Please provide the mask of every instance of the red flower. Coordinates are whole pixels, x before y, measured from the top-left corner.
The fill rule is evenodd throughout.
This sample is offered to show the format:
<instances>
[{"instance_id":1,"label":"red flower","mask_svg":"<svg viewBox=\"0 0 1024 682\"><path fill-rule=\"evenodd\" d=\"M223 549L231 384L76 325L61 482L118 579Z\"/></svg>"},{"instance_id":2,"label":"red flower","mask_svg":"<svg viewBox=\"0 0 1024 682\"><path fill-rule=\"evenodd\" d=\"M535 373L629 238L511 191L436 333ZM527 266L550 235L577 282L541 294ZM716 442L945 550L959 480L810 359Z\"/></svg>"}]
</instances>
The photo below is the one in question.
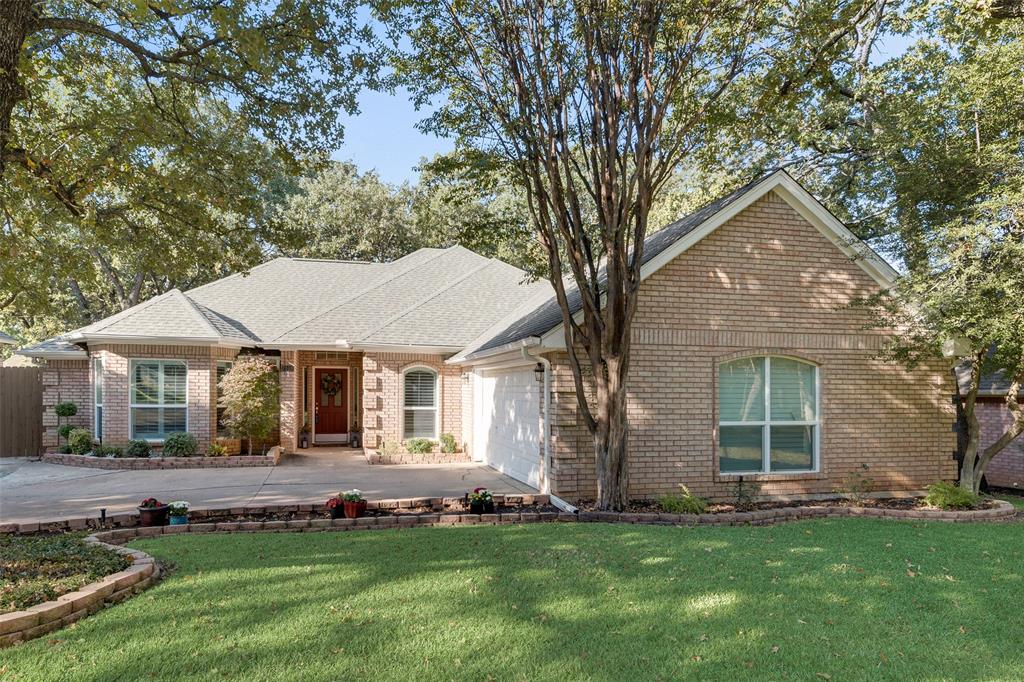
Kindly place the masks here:
<instances>
[{"instance_id":1,"label":"red flower","mask_svg":"<svg viewBox=\"0 0 1024 682\"><path fill-rule=\"evenodd\" d=\"M473 492L476 493L480 493L481 491L485 491L488 489L485 487L476 487Z\"/></svg>"},{"instance_id":2,"label":"red flower","mask_svg":"<svg viewBox=\"0 0 1024 682\"><path fill-rule=\"evenodd\" d=\"M326 501L325 505L327 509L333 509L342 505L344 501L339 497L335 496L330 498Z\"/></svg>"},{"instance_id":3,"label":"red flower","mask_svg":"<svg viewBox=\"0 0 1024 682\"><path fill-rule=\"evenodd\" d=\"M143 500L139 505L139 507L146 508L157 508L163 506L165 506L155 498L151 497Z\"/></svg>"}]
</instances>

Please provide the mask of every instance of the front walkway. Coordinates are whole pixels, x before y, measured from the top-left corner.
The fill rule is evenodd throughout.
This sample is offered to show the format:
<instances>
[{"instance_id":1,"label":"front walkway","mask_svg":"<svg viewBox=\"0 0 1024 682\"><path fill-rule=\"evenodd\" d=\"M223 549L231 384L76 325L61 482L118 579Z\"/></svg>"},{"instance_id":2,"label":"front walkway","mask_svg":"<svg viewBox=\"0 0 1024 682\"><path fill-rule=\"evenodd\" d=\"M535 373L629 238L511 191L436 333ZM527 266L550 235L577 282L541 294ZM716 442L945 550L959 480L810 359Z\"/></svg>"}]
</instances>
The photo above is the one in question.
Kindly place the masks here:
<instances>
[{"instance_id":1,"label":"front walkway","mask_svg":"<svg viewBox=\"0 0 1024 682\"><path fill-rule=\"evenodd\" d=\"M163 501L186 500L198 507L222 507L299 502L324 499L342 490L358 488L370 499L418 497L459 496L478 486L485 486L497 493L536 492L532 489L482 464L370 466L360 451L347 448L313 448L301 455L287 457L278 467L260 468L130 471L89 469L46 464L21 458L0 459L0 523L42 521L81 516L98 516L101 507L109 514L133 511L140 500L151 495Z\"/></svg>"}]
</instances>

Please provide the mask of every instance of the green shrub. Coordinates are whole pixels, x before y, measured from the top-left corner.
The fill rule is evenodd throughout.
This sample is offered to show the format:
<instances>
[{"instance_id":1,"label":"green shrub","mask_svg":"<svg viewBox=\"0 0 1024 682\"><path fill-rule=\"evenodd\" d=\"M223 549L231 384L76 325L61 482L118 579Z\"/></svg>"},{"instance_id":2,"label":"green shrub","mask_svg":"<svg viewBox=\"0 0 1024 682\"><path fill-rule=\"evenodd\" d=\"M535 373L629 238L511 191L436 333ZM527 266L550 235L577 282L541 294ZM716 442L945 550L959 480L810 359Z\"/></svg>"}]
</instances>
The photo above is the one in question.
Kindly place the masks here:
<instances>
[{"instance_id":1,"label":"green shrub","mask_svg":"<svg viewBox=\"0 0 1024 682\"><path fill-rule=\"evenodd\" d=\"M70 434L76 427L70 424L62 424L58 429L58 435L63 439L67 440Z\"/></svg>"},{"instance_id":2,"label":"green shrub","mask_svg":"<svg viewBox=\"0 0 1024 682\"><path fill-rule=\"evenodd\" d=\"M54 410L57 416L62 417L70 417L77 414L77 407L75 403L70 401L64 401L55 405Z\"/></svg>"},{"instance_id":3,"label":"green shrub","mask_svg":"<svg viewBox=\"0 0 1024 682\"><path fill-rule=\"evenodd\" d=\"M207 456L214 457L220 457L227 456L227 449L225 446L218 443L212 443L208 448L207 452Z\"/></svg>"},{"instance_id":4,"label":"green shrub","mask_svg":"<svg viewBox=\"0 0 1024 682\"><path fill-rule=\"evenodd\" d=\"M861 470L852 472L846 475L843 480L843 484L835 489L836 493L851 501L857 506L862 506L869 497L874 488L874 480L862 472L869 470L868 464L861 464Z\"/></svg>"},{"instance_id":5,"label":"green shrub","mask_svg":"<svg viewBox=\"0 0 1024 682\"><path fill-rule=\"evenodd\" d=\"M198 449L198 444L196 439L191 433L171 433L165 438L162 451L164 456L183 457L187 457L195 455Z\"/></svg>"},{"instance_id":6,"label":"green shrub","mask_svg":"<svg viewBox=\"0 0 1024 682\"><path fill-rule=\"evenodd\" d=\"M108 445L104 445L99 447L99 455L119 458L124 457L124 448L120 446Z\"/></svg>"},{"instance_id":7,"label":"green shrub","mask_svg":"<svg viewBox=\"0 0 1024 682\"><path fill-rule=\"evenodd\" d=\"M406 441L405 446L407 451L412 454L423 454L430 453L433 448L433 444L429 439L423 438L414 438Z\"/></svg>"},{"instance_id":8,"label":"green shrub","mask_svg":"<svg viewBox=\"0 0 1024 682\"><path fill-rule=\"evenodd\" d=\"M125 449L125 457L142 458L150 457L151 452L151 446L147 441L138 439L129 440Z\"/></svg>"},{"instance_id":9,"label":"green shrub","mask_svg":"<svg viewBox=\"0 0 1024 682\"><path fill-rule=\"evenodd\" d=\"M440 435L440 447L442 452L448 454L455 453L457 450L457 443L454 435L447 433Z\"/></svg>"},{"instance_id":10,"label":"green shrub","mask_svg":"<svg viewBox=\"0 0 1024 682\"><path fill-rule=\"evenodd\" d=\"M945 482L939 482L928 487L928 493L924 500L928 505L942 509L971 509L976 507L979 502L978 496L951 483Z\"/></svg>"},{"instance_id":11,"label":"green shrub","mask_svg":"<svg viewBox=\"0 0 1024 682\"><path fill-rule=\"evenodd\" d=\"M79 455L84 455L88 453L92 450L93 441L91 432L86 429L73 429L67 437L68 447L71 453Z\"/></svg>"},{"instance_id":12,"label":"green shrub","mask_svg":"<svg viewBox=\"0 0 1024 682\"><path fill-rule=\"evenodd\" d=\"M65 443L61 444L58 448L58 453L61 454L70 454L70 450L69 446Z\"/></svg>"},{"instance_id":13,"label":"green shrub","mask_svg":"<svg viewBox=\"0 0 1024 682\"><path fill-rule=\"evenodd\" d=\"M700 514L706 512L708 504L707 501L692 494L685 485L680 485L681 491L680 493L666 495L661 498L658 503L662 511L666 513L681 514Z\"/></svg>"}]
</instances>

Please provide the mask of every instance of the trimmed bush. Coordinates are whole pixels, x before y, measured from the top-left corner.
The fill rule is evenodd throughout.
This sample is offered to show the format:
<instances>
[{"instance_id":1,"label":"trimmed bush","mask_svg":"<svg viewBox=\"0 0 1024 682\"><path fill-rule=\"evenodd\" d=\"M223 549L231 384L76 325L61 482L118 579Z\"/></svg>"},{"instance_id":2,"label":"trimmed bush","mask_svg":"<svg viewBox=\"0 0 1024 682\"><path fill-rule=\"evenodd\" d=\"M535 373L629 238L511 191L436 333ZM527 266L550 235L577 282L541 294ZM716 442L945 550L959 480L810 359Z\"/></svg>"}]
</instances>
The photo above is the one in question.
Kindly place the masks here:
<instances>
[{"instance_id":1,"label":"trimmed bush","mask_svg":"<svg viewBox=\"0 0 1024 682\"><path fill-rule=\"evenodd\" d=\"M198 444L196 439L192 434L186 433L172 433L167 436L164 441L162 452L163 456L188 457L195 455L198 449Z\"/></svg>"},{"instance_id":2,"label":"trimmed bush","mask_svg":"<svg viewBox=\"0 0 1024 682\"><path fill-rule=\"evenodd\" d=\"M227 456L227 448L223 445L218 443L214 443L209 446L207 453L207 456L214 457L222 457Z\"/></svg>"},{"instance_id":3,"label":"trimmed bush","mask_svg":"<svg viewBox=\"0 0 1024 682\"><path fill-rule=\"evenodd\" d=\"M928 505L947 510L962 510L975 508L979 502L978 496L951 483L945 482L939 482L928 487L928 493L924 500Z\"/></svg>"},{"instance_id":4,"label":"trimmed bush","mask_svg":"<svg viewBox=\"0 0 1024 682\"><path fill-rule=\"evenodd\" d=\"M149 443L144 440L136 439L134 440L130 440L124 450L126 457L130 457L145 458L150 456L152 449Z\"/></svg>"},{"instance_id":5,"label":"trimmed bush","mask_svg":"<svg viewBox=\"0 0 1024 682\"><path fill-rule=\"evenodd\" d=\"M71 453L79 455L84 455L92 451L93 441L91 432L86 429L73 429L67 437L68 447Z\"/></svg>"},{"instance_id":6,"label":"trimmed bush","mask_svg":"<svg viewBox=\"0 0 1024 682\"><path fill-rule=\"evenodd\" d=\"M457 452L457 443L454 435L447 433L440 435L441 450L443 453L450 454Z\"/></svg>"},{"instance_id":7,"label":"trimmed bush","mask_svg":"<svg viewBox=\"0 0 1024 682\"><path fill-rule=\"evenodd\" d=\"M76 427L70 424L62 424L58 429L58 435L63 439L67 440L70 434Z\"/></svg>"},{"instance_id":8,"label":"trimmed bush","mask_svg":"<svg viewBox=\"0 0 1024 682\"><path fill-rule=\"evenodd\" d=\"M99 446L99 455L119 458L124 457L124 448L120 446L107 445Z\"/></svg>"},{"instance_id":9,"label":"trimmed bush","mask_svg":"<svg viewBox=\"0 0 1024 682\"><path fill-rule=\"evenodd\" d=\"M671 494L663 496L659 501L659 506L663 512L675 514L700 514L706 512L708 504L707 501L692 494L686 486L680 485L681 492L676 494Z\"/></svg>"},{"instance_id":10,"label":"trimmed bush","mask_svg":"<svg viewBox=\"0 0 1024 682\"><path fill-rule=\"evenodd\" d=\"M70 401L66 401L55 404L54 410L57 416L62 417L69 417L77 415L77 407L75 403Z\"/></svg>"},{"instance_id":11,"label":"trimmed bush","mask_svg":"<svg viewBox=\"0 0 1024 682\"><path fill-rule=\"evenodd\" d=\"M407 451L412 454L426 454L431 452L433 448L433 444L429 439L423 438L414 438L406 441L405 446Z\"/></svg>"}]
</instances>

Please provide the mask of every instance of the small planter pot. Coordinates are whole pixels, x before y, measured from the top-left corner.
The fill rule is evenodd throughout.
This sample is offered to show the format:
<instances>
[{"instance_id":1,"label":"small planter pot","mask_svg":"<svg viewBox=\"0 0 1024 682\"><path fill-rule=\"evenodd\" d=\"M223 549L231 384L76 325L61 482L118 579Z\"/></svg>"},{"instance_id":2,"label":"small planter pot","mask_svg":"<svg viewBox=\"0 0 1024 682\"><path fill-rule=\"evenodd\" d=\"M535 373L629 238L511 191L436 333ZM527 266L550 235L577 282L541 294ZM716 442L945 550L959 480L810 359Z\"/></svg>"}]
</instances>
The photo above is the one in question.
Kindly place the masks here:
<instances>
[{"instance_id":1,"label":"small planter pot","mask_svg":"<svg viewBox=\"0 0 1024 682\"><path fill-rule=\"evenodd\" d=\"M367 504L365 500L357 502L344 501L344 513L346 518L356 519L362 516L366 513Z\"/></svg>"},{"instance_id":2,"label":"small planter pot","mask_svg":"<svg viewBox=\"0 0 1024 682\"><path fill-rule=\"evenodd\" d=\"M140 507L138 508L140 515L140 525L144 527L164 526L168 524L168 517L169 505L163 505L159 507L146 508Z\"/></svg>"},{"instance_id":3,"label":"small planter pot","mask_svg":"<svg viewBox=\"0 0 1024 682\"><path fill-rule=\"evenodd\" d=\"M329 509L331 519L339 519L345 517L345 508L342 504Z\"/></svg>"},{"instance_id":4,"label":"small planter pot","mask_svg":"<svg viewBox=\"0 0 1024 682\"><path fill-rule=\"evenodd\" d=\"M188 522L188 515L170 515L169 518L169 525L186 525Z\"/></svg>"},{"instance_id":5,"label":"small planter pot","mask_svg":"<svg viewBox=\"0 0 1024 682\"><path fill-rule=\"evenodd\" d=\"M495 510L493 499L490 501L470 501L470 514L493 514Z\"/></svg>"}]
</instances>

